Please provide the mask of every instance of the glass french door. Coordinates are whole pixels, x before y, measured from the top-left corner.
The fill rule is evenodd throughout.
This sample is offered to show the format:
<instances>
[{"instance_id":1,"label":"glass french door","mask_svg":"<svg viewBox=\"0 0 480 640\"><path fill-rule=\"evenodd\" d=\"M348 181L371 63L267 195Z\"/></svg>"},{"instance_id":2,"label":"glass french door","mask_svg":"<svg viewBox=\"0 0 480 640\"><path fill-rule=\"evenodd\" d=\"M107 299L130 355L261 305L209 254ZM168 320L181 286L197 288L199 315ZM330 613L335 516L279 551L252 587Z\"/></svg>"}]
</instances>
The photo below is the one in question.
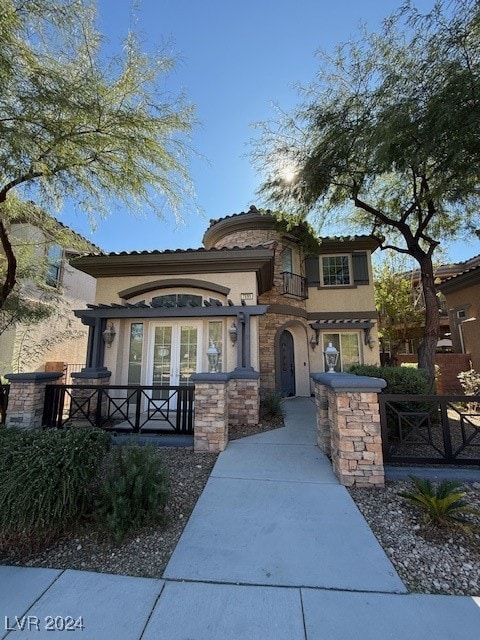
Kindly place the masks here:
<instances>
[{"instance_id":1,"label":"glass french door","mask_svg":"<svg viewBox=\"0 0 480 640\"><path fill-rule=\"evenodd\" d=\"M193 324L177 325L162 325L153 326L152 345L152 351L151 384L157 384L173 386L188 385L192 374L200 370L200 354L199 341L200 331L198 325Z\"/></svg>"}]
</instances>

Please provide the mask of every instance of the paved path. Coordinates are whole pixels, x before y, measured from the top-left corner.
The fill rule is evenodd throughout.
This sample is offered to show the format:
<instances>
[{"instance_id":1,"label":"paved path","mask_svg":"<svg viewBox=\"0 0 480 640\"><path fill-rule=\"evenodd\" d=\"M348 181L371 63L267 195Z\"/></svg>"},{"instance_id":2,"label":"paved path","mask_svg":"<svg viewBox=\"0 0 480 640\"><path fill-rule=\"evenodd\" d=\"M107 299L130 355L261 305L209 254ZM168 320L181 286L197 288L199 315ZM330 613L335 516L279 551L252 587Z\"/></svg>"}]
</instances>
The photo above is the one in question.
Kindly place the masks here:
<instances>
[{"instance_id":1,"label":"paved path","mask_svg":"<svg viewBox=\"0 0 480 640\"><path fill-rule=\"evenodd\" d=\"M71 571L0 567L0 638L52 637L46 627L64 624L66 616L84 621L84 630L57 632L53 637L79 637L83 639L168 640L338 640L354 639L465 640L480 640L480 603L473 598L409 594L348 494L332 474L330 464L315 445L314 406L310 399L287 400L287 427L234 442L221 454L161 580L146 579Z\"/></svg>"}]
</instances>

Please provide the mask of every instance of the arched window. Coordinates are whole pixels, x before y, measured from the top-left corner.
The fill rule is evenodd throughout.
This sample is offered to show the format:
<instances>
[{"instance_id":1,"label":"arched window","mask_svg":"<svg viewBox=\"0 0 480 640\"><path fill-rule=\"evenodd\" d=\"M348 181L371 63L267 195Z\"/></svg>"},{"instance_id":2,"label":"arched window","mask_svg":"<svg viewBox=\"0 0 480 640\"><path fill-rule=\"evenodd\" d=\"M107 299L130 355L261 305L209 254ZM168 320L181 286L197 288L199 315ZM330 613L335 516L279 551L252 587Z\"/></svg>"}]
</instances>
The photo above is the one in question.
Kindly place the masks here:
<instances>
[{"instance_id":1,"label":"arched window","mask_svg":"<svg viewBox=\"0 0 480 640\"><path fill-rule=\"evenodd\" d=\"M152 306L181 307L185 307L190 306L201 307L203 300L202 296L190 294L165 294L167 295L153 296L151 302Z\"/></svg>"}]
</instances>

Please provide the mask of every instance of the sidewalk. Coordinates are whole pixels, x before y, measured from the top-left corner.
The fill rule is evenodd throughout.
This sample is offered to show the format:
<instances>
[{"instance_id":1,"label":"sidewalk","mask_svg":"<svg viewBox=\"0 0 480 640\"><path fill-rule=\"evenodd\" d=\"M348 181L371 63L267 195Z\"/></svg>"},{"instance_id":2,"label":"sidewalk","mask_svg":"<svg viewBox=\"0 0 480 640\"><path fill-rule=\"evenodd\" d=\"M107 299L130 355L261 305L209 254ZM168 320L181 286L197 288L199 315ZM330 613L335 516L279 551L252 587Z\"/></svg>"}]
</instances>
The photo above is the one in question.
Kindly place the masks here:
<instances>
[{"instance_id":1,"label":"sidewalk","mask_svg":"<svg viewBox=\"0 0 480 640\"><path fill-rule=\"evenodd\" d=\"M221 454L161 580L144 579L73 571L0 567L0 625L0 638L50 637L48 615L61 626L69 615L74 621L82 617L84 631L76 630L82 639L169 640L294 640L395 639L478 640L480 636L480 603L469 597L410 595L346 491L338 483L327 460L315 445L314 405L311 399L287 400L287 427L230 443L226 451ZM33 630L20 632L18 626L29 623L29 615ZM54 637L72 636L72 631L57 632Z\"/></svg>"}]
</instances>

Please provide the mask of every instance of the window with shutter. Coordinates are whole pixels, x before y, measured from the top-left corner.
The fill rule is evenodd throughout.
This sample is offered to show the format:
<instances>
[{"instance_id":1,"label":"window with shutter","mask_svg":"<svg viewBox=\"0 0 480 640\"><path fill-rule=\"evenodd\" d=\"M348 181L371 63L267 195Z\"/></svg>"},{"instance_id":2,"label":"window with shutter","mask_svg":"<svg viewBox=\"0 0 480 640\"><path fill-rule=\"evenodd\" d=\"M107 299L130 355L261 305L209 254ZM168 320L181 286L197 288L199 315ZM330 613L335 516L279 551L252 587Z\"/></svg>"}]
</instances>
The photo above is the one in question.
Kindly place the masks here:
<instances>
[{"instance_id":1,"label":"window with shutter","mask_svg":"<svg viewBox=\"0 0 480 640\"><path fill-rule=\"evenodd\" d=\"M309 286L316 285L320 284L320 282L319 256L308 256L305 261L305 266L307 281Z\"/></svg>"},{"instance_id":2,"label":"window with shutter","mask_svg":"<svg viewBox=\"0 0 480 640\"><path fill-rule=\"evenodd\" d=\"M352 255L352 260L353 280L355 285L368 285L369 283L368 261L368 257L366 252L354 252Z\"/></svg>"}]
</instances>

